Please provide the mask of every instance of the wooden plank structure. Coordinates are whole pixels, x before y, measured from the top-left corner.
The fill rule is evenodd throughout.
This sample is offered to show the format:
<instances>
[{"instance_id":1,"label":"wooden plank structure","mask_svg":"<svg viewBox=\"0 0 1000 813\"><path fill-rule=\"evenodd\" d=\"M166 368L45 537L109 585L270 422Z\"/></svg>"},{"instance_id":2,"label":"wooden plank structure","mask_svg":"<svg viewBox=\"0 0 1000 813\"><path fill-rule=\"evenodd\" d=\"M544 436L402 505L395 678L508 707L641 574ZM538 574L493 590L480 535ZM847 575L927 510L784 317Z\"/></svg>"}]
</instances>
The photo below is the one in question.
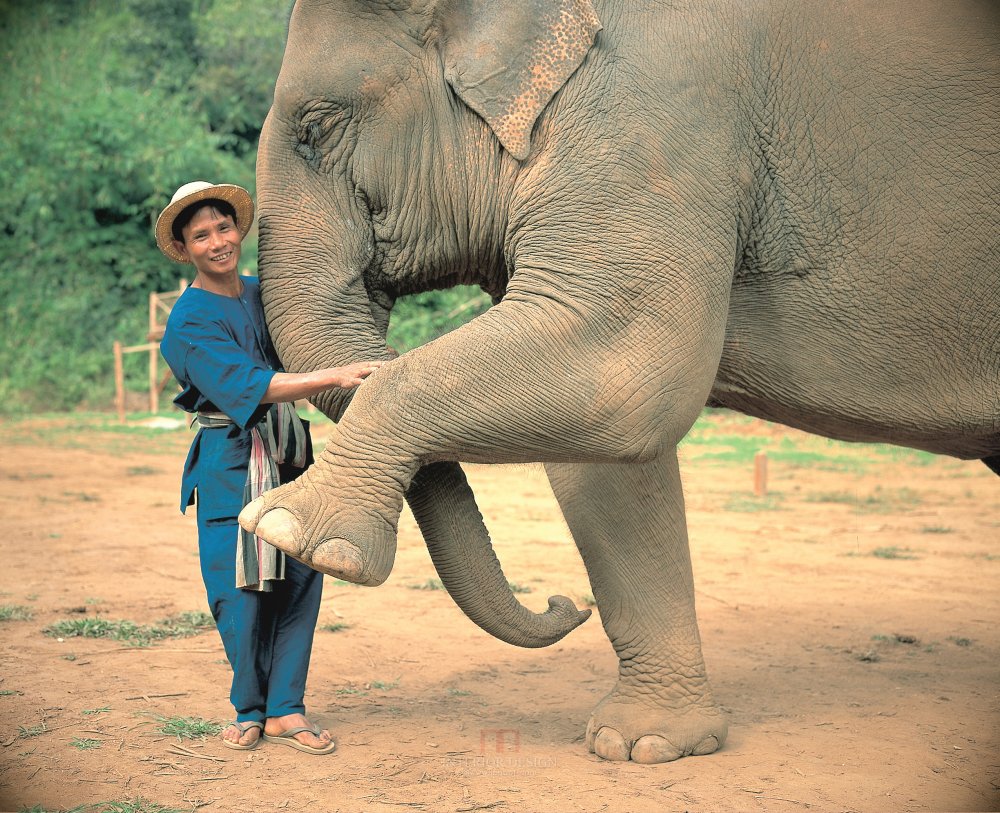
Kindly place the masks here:
<instances>
[{"instance_id":1,"label":"wooden plank structure","mask_svg":"<svg viewBox=\"0 0 1000 813\"><path fill-rule=\"evenodd\" d=\"M167 319L174 304L188 286L187 280L181 279L177 291L149 293L149 314L147 343L124 347L120 341L114 341L115 402L119 423L125 424L125 399L123 357L126 353L149 352L148 375L149 397L149 411L154 414L158 413L159 397L169 381L172 374L168 367L163 377L159 379L159 354L160 342L163 338Z\"/></svg>"}]
</instances>

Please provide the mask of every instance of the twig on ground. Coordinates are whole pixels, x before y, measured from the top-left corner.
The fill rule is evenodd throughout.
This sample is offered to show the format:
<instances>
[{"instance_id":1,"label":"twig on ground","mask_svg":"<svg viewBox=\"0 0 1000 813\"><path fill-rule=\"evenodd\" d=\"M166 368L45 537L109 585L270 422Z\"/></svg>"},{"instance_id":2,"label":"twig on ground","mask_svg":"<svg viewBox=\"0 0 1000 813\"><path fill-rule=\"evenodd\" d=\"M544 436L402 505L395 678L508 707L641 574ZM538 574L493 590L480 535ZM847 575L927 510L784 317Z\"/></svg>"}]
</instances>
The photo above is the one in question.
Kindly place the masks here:
<instances>
[{"instance_id":1,"label":"twig on ground","mask_svg":"<svg viewBox=\"0 0 1000 813\"><path fill-rule=\"evenodd\" d=\"M782 797L777 797L767 796L763 794L763 790L757 789L741 788L742 791L749 793L754 794L756 798L761 800L784 801L804 806L810 809L813 805L812 804L798 800Z\"/></svg>"},{"instance_id":2,"label":"twig on ground","mask_svg":"<svg viewBox=\"0 0 1000 813\"><path fill-rule=\"evenodd\" d=\"M167 573L148 566L147 565L145 569L153 573L162 577L167 578L183 581L187 581L189 578Z\"/></svg>"},{"instance_id":3,"label":"twig on ground","mask_svg":"<svg viewBox=\"0 0 1000 813\"><path fill-rule=\"evenodd\" d=\"M714 600L723 604L735 610L739 610L739 605L736 605L696 588L695 592L698 594Z\"/></svg>"},{"instance_id":4,"label":"twig on ground","mask_svg":"<svg viewBox=\"0 0 1000 813\"><path fill-rule=\"evenodd\" d=\"M226 762L226 760L216 757L196 753L180 745L173 743L171 747L176 750L171 753L176 756L185 756L217 762Z\"/></svg>"},{"instance_id":5,"label":"twig on ground","mask_svg":"<svg viewBox=\"0 0 1000 813\"><path fill-rule=\"evenodd\" d=\"M159 698L176 697L187 696L189 692L184 692L180 693L154 694L125 697L126 700L136 700L140 699L148 701L153 698Z\"/></svg>"}]
</instances>

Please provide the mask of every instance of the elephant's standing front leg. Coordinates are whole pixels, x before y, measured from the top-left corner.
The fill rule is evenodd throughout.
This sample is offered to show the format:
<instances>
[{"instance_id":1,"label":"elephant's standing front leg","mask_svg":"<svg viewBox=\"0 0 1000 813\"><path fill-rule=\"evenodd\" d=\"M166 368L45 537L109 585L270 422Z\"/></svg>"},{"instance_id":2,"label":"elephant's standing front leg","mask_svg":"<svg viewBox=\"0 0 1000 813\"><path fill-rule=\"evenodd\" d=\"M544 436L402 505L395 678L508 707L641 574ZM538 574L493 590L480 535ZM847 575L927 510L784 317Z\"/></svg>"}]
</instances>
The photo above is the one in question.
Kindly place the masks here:
<instances>
[{"instance_id":1,"label":"elephant's standing front leg","mask_svg":"<svg viewBox=\"0 0 1000 813\"><path fill-rule=\"evenodd\" d=\"M587 727L588 749L607 759L652 763L711 753L725 743L727 720L711 698L694 608L694 591L681 485L675 451L671 449L652 462L640 464L548 464L546 468L556 496L584 560L604 627L620 659L618 684L595 710Z\"/></svg>"}]
</instances>

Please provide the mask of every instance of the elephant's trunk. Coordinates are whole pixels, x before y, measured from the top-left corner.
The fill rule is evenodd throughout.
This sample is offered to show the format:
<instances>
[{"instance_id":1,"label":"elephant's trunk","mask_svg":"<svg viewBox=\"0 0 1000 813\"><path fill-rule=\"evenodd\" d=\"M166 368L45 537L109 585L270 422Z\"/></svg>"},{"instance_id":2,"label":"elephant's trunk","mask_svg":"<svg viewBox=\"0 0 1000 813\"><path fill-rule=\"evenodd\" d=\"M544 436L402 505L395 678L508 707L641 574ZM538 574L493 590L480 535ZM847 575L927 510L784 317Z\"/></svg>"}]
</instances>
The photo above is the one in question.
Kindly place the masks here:
<instances>
[{"instance_id":1,"label":"elephant's trunk","mask_svg":"<svg viewBox=\"0 0 1000 813\"><path fill-rule=\"evenodd\" d=\"M493 552L488 533L462 469L455 463L438 463L423 467L414 478L407 493L407 500L424 537L431 557L442 582L458 605L472 621L494 636L509 643L525 647L542 647L556 642L590 616L591 610L578 611L571 600L563 596L550 596L548 610L541 614L532 613L515 599Z\"/></svg>"},{"instance_id":2,"label":"elephant's trunk","mask_svg":"<svg viewBox=\"0 0 1000 813\"><path fill-rule=\"evenodd\" d=\"M284 365L292 372L339 366L365 359L386 358L387 304L371 302L362 277L374 254L370 232L364 229L365 213L352 210L355 201L330 199L328 191L314 191L306 184L295 199L286 192L300 182L308 184L304 170L294 171L297 161L275 156L266 125L258 160L260 223L260 271L263 301L271 334ZM587 618L590 611L578 612L567 598L553 597L547 612L534 615L515 599L495 556L473 494L458 463L439 463L419 469L405 493L445 588L467 616L487 632L513 645L536 647L554 643ZM330 418L339 420L350 400L345 390L331 390L312 400ZM391 561L390 550L369 552L370 559ZM341 220L331 225L331 214Z\"/></svg>"}]
</instances>

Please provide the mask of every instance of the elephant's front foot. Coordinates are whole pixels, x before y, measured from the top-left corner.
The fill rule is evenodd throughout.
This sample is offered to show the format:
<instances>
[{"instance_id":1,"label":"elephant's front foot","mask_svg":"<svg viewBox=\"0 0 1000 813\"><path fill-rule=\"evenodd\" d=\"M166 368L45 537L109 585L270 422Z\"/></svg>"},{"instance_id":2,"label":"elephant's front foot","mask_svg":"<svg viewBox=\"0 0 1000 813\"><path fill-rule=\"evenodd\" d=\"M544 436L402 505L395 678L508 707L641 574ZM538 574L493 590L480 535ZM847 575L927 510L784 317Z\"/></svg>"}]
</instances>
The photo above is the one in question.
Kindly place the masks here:
<instances>
[{"instance_id":1,"label":"elephant's front foot","mask_svg":"<svg viewBox=\"0 0 1000 813\"><path fill-rule=\"evenodd\" d=\"M248 504L238 516L241 526L296 559L319 571L354 583L373 586L383 583L392 571L396 544L395 530L383 518L326 497L316 488L309 485L306 476L270 491Z\"/></svg>"},{"instance_id":2,"label":"elephant's front foot","mask_svg":"<svg viewBox=\"0 0 1000 813\"><path fill-rule=\"evenodd\" d=\"M674 706L656 704L653 698L628 697L617 687L595 709L588 724L586 738L588 749L602 758L614 761L631 761L647 764L667 762L686 756L707 755L717 750L725 743L729 724L721 710L709 703Z\"/></svg>"}]
</instances>

